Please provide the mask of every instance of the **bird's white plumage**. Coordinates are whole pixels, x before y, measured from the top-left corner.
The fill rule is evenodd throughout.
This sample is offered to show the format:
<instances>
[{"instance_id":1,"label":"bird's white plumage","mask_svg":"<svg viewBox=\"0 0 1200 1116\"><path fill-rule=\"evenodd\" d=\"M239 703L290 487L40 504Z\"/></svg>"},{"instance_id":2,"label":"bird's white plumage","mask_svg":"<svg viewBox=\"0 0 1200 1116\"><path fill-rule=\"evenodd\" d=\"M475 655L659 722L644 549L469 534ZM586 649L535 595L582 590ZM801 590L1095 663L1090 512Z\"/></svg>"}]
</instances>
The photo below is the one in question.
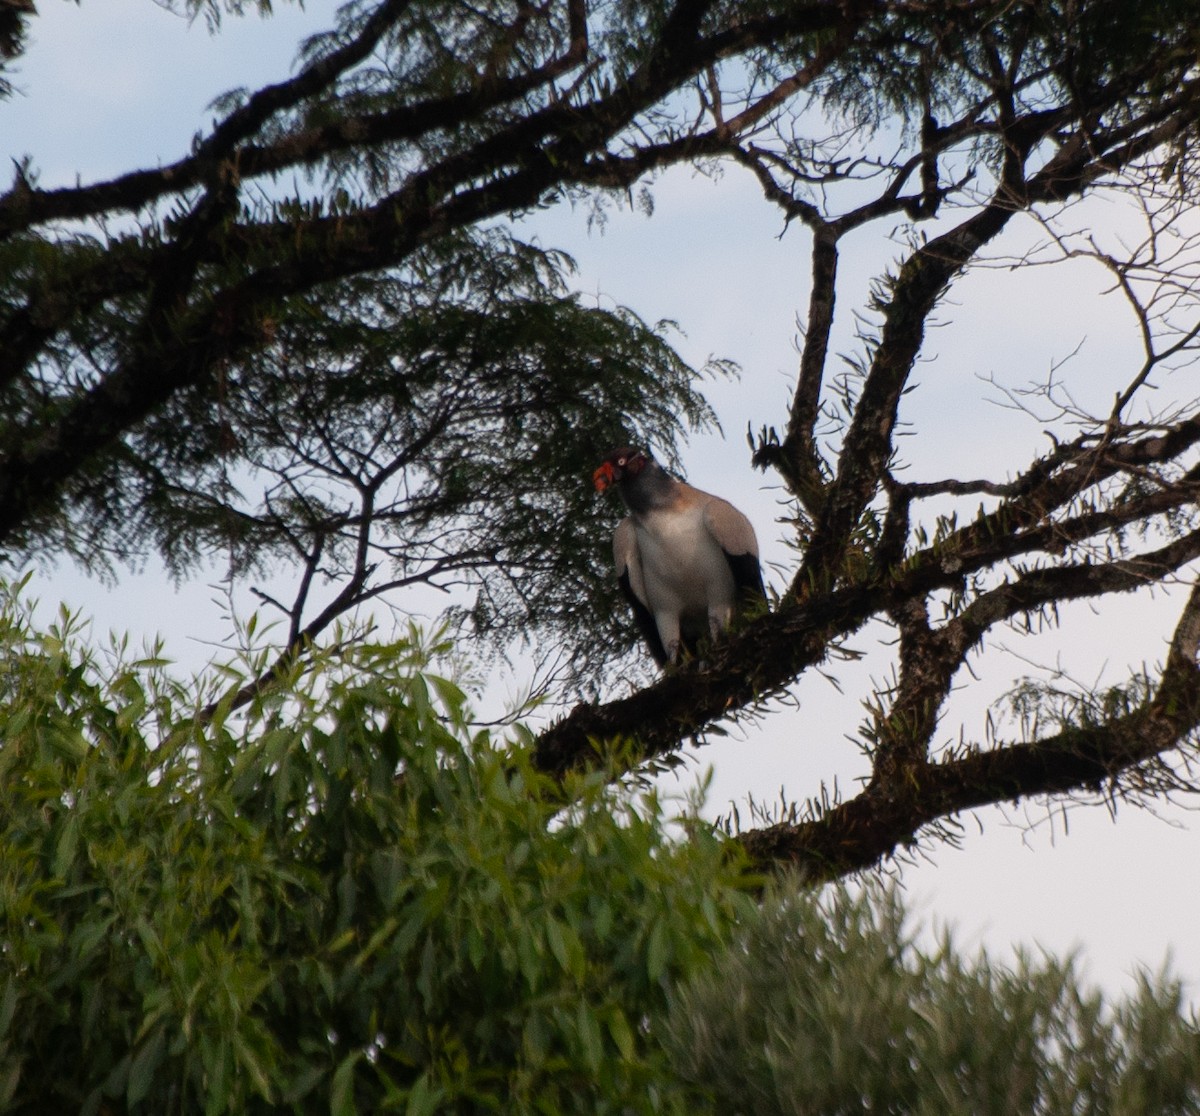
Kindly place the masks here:
<instances>
[{"instance_id":1,"label":"bird's white plumage","mask_svg":"<svg viewBox=\"0 0 1200 1116\"><path fill-rule=\"evenodd\" d=\"M618 573L628 572L632 591L653 615L664 649L674 659L680 647L682 626L707 627L713 637L730 624L737 592L726 554L707 524L706 505L696 500L622 520L614 537L614 552Z\"/></svg>"}]
</instances>

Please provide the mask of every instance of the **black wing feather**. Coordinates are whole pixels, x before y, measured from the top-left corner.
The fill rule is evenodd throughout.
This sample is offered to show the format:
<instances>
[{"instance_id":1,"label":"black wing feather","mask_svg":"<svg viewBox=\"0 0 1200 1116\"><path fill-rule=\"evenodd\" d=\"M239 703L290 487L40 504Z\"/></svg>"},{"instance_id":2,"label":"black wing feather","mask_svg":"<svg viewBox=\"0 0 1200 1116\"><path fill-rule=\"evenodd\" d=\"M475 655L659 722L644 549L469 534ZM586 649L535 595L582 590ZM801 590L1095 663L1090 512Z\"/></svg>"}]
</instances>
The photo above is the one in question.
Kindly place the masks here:
<instances>
[{"instance_id":1,"label":"black wing feather","mask_svg":"<svg viewBox=\"0 0 1200 1116\"><path fill-rule=\"evenodd\" d=\"M733 555L725 551L725 556L732 572L739 602L743 607L763 601L766 597L759 559L752 553Z\"/></svg>"}]
</instances>

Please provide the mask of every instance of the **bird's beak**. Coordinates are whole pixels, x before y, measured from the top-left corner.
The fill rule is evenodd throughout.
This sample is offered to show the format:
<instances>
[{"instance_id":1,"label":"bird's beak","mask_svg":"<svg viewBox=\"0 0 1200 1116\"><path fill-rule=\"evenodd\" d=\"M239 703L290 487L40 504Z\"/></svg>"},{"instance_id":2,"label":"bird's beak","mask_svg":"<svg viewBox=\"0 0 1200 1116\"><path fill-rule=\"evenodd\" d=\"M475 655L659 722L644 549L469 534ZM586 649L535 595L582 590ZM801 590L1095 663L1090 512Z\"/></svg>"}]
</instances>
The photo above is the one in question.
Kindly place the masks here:
<instances>
[{"instance_id":1,"label":"bird's beak","mask_svg":"<svg viewBox=\"0 0 1200 1116\"><path fill-rule=\"evenodd\" d=\"M604 492L615 482L616 478L613 467L610 462L605 461L593 472L593 483L596 491L602 493Z\"/></svg>"}]
</instances>

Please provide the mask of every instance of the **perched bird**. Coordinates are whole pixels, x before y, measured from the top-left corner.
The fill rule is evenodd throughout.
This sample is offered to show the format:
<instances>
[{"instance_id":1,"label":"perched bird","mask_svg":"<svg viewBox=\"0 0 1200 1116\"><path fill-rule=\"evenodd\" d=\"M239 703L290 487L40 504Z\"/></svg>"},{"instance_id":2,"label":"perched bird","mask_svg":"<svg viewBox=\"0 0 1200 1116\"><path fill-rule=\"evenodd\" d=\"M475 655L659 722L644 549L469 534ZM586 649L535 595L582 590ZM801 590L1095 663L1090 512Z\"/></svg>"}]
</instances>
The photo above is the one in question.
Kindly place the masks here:
<instances>
[{"instance_id":1,"label":"perched bird","mask_svg":"<svg viewBox=\"0 0 1200 1116\"><path fill-rule=\"evenodd\" d=\"M597 492L616 486L630 514L620 522L612 538L618 581L654 659L661 666L679 659L681 652L694 656L699 639L727 629L737 607L765 597L754 529L748 519L728 502L673 478L646 452L631 446L612 451L592 474Z\"/></svg>"}]
</instances>

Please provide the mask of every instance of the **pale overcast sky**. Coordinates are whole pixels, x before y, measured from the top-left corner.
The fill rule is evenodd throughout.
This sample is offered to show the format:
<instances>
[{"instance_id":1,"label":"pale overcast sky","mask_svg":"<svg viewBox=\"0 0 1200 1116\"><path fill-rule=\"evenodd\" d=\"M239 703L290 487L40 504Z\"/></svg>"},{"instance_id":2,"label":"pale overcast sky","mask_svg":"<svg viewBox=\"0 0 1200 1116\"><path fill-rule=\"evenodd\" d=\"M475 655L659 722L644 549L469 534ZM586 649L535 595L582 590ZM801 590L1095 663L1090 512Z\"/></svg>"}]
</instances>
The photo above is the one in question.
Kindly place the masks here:
<instances>
[{"instance_id":1,"label":"pale overcast sky","mask_svg":"<svg viewBox=\"0 0 1200 1116\"><path fill-rule=\"evenodd\" d=\"M795 363L796 315L807 305L807 241L799 226L787 230L744 173L731 169L715 181L678 169L654 186L655 215L613 211L603 233L588 231L586 213L562 209L541 214L526 232L576 255L584 295L630 306L646 319L673 318L684 334L679 347L694 362L712 355L735 359L744 371L738 384L715 384L711 395L726 436L698 439L683 453L690 481L738 502L755 522L767 564L791 565L770 480L750 469L745 428L783 421ZM931 862L900 873L918 913L956 925L962 940L1003 954L1012 945L1084 951L1089 976L1123 989L1136 966L1158 967L1170 951L1178 972L1200 989L1200 902L1189 882L1200 845L1200 826L1187 810L1165 806L1158 815L1123 807L1114 823L1103 808L1074 809L1065 818L1032 804L963 818L963 849L936 848ZM31 155L45 186L92 180L177 158L208 119L204 106L231 86L264 84L287 75L299 37L324 25L334 5L311 1L303 11L282 3L273 19L229 19L216 38L145 0L40 1L29 51L14 79L21 94L0 105L7 155ZM1103 408L1137 356L1131 318L1118 300L1100 298L1104 277L1078 264L1030 273L979 271L954 289L926 349L919 388L906 403L914 434L900 447L915 480L949 476L1005 476L1047 445L1040 424L1001 405L985 376L1016 386L1037 380L1072 352L1079 401ZM866 679L885 679L891 662L883 628L871 628L851 641L862 662L832 666L845 694L816 674L798 688L799 710L780 712L752 731L701 751L690 772L714 765L711 807L720 812L750 795L770 801L816 795L821 779L849 793L866 766L846 735L859 724ZM954 711L977 740L988 704L1033 664L1062 664L1077 680L1116 682L1132 667L1161 662L1172 603L1161 594L1123 601L1096 617L1085 607L1069 609L1063 632L1032 641L1003 636L980 665L981 681L961 691ZM153 575L127 579L112 593L61 567L34 583L42 600L65 599L96 615L98 628L124 626L152 635L169 620L169 649L185 664L198 665L224 628L204 582L178 590ZM870 279L900 250L871 228L852 238L839 298L842 307L862 306ZM1116 223L1125 217L1098 205L1079 220ZM1012 252L1036 232L1027 221L1009 235ZM838 336L842 351L853 348L852 322ZM946 722L945 740L957 737L957 722Z\"/></svg>"}]
</instances>

